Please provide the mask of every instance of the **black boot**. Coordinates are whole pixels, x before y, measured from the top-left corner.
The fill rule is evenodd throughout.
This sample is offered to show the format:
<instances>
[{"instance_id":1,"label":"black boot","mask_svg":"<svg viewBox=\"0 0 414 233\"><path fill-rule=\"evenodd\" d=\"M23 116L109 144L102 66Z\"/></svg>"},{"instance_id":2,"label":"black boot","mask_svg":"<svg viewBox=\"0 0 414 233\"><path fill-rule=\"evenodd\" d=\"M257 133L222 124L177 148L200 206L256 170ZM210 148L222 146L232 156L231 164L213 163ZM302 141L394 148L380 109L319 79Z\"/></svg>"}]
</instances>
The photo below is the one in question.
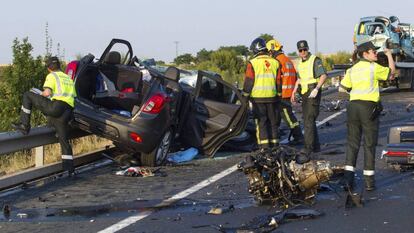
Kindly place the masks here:
<instances>
[{"instance_id":1,"label":"black boot","mask_svg":"<svg viewBox=\"0 0 414 233\"><path fill-rule=\"evenodd\" d=\"M341 184L344 190L347 191L352 191L354 187L354 172L345 170L344 173L344 175L341 181Z\"/></svg>"},{"instance_id":2,"label":"black boot","mask_svg":"<svg viewBox=\"0 0 414 233\"><path fill-rule=\"evenodd\" d=\"M374 175L370 176L364 176L365 186L365 190L367 191L371 191L375 190L375 179Z\"/></svg>"},{"instance_id":3,"label":"black boot","mask_svg":"<svg viewBox=\"0 0 414 233\"><path fill-rule=\"evenodd\" d=\"M73 159L62 159L62 167L64 171L68 171L69 176L72 176L74 173L75 172L74 163Z\"/></svg>"},{"instance_id":4,"label":"black boot","mask_svg":"<svg viewBox=\"0 0 414 233\"><path fill-rule=\"evenodd\" d=\"M29 134L30 130L30 125L26 125L20 122L14 122L16 123L12 123L12 128L15 129L15 130L20 132L24 135L25 135Z\"/></svg>"},{"instance_id":5,"label":"black boot","mask_svg":"<svg viewBox=\"0 0 414 233\"><path fill-rule=\"evenodd\" d=\"M294 140L290 141L289 142L288 144L292 146L299 145L303 145L304 143L304 137L301 130L300 126L296 126L295 128L291 129L291 135L293 136ZM290 140L290 137L289 138Z\"/></svg>"},{"instance_id":6,"label":"black boot","mask_svg":"<svg viewBox=\"0 0 414 233\"><path fill-rule=\"evenodd\" d=\"M309 150L304 149L300 151L296 156L296 163L301 164L302 164L306 163L310 161L310 158L311 152L307 151Z\"/></svg>"}]
</instances>

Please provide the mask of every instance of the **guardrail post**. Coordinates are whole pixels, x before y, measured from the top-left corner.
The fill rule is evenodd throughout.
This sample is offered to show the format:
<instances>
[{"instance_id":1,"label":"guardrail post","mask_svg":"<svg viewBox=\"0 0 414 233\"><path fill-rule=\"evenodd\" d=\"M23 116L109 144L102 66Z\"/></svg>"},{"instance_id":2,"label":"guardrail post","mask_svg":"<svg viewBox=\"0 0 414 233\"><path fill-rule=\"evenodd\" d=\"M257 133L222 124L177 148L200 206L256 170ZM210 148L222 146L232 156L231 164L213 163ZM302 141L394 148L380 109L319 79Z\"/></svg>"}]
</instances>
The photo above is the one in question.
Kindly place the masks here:
<instances>
[{"instance_id":1,"label":"guardrail post","mask_svg":"<svg viewBox=\"0 0 414 233\"><path fill-rule=\"evenodd\" d=\"M44 165L44 146L39 146L41 147L36 147L35 150L35 167L40 167Z\"/></svg>"}]
</instances>

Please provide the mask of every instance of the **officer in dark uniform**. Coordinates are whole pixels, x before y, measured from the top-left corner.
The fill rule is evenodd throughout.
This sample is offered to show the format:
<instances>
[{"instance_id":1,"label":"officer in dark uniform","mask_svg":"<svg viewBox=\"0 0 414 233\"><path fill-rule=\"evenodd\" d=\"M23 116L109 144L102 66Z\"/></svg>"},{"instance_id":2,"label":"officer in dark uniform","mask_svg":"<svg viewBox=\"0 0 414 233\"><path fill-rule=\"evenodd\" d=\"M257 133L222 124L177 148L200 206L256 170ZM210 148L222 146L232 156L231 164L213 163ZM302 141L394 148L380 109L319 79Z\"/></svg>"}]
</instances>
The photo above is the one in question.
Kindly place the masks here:
<instances>
[{"instance_id":1,"label":"officer in dark uniform","mask_svg":"<svg viewBox=\"0 0 414 233\"><path fill-rule=\"evenodd\" d=\"M385 67L375 62L378 60L376 51L378 48L374 46L372 42L366 42L357 46L357 53L360 59L357 63L347 70L345 75L340 85L350 93L350 101L347 107L347 144L344 180L345 188L353 188L355 168L362 135L364 135L364 172L365 190L370 191L375 189L375 151L378 139L379 119L379 114L382 109L380 101L379 84L379 80L394 79L395 66L390 49L383 49L387 57L389 66Z\"/></svg>"},{"instance_id":2,"label":"officer in dark uniform","mask_svg":"<svg viewBox=\"0 0 414 233\"><path fill-rule=\"evenodd\" d=\"M298 79L295 85L291 99L292 103L297 101L295 95L297 92L300 84L300 88L302 97L302 107L304 126L304 139L305 143L304 152L309 157L312 152L320 152L320 144L316 124L316 120L319 114L319 110L321 98L321 88L327 77L325 69L322 64L322 60L309 52L309 47L307 41L302 40L297 42L297 47L301 61L297 64L298 75Z\"/></svg>"},{"instance_id":3,"label":"officer in dark uniform","mask_svg":"<svg viewBox=\"0 0 414 233\"><path fill-rule=\"evenodd\" d=\"M258 145L263 152L272 148L278 146L278 121L279 123L278 116L279 112L278 107L278 99L276 81L280 77L279 62L275 59L268 55L268 51L266 47L266 43L264 39L260 38L256 38L251 44L250 48L254 55L254 56L247 64L245 77L243 91L249 95L253 106L253 112L256 119Z\"/></svg>"},{"instance_id":4,"label":"officer in dark uniform","mask_svg":"<svg viewBox=\"0 0 414 233\"><path fill-rule=\"evenodd\" d=\"M43 86L44 91L38 94L31 91L25 92L23 96L23 101L21 109L20 122L11 124L13 128L21 132L25 135L30 132L30 119L32 108L34 107L40 110L43 114L47 116L49 121L55 129L58 137L61 148L63 169L68 171L70 176L74 171L72 148L68 140L68 123L71 117L74 104L74 99L76 95L74 84L71 78L61 71L60 63L57 57L50 57L46 62L46 66L49 72Z\"/></svg>"}]
</instances>

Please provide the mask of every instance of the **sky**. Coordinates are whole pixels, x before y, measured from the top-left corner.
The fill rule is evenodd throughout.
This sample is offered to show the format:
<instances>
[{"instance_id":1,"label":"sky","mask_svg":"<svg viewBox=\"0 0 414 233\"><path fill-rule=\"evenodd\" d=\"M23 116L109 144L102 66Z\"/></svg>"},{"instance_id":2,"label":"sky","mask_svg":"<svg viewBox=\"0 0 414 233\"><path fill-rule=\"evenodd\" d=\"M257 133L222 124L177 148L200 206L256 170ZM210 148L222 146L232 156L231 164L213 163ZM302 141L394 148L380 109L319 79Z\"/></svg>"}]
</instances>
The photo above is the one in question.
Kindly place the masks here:
<instances>
[{"instance_id":1,"label":"sky","mask_svg":"<svg viewBox=\"0 0 414 233\"><path fill-rule=\"evenodd\" d=\"M414 1L391 0L297 0L293 1L263 0L125 0L73 0L69 1L49 0L2 0L2 11L0 18L2 29L0 33L0 64L12 63L12 43L15 38L21 40L27 36L34 49L33 56L44 55L46 46L45 28L47 22L50 39L52 37L52 54L57 55L57 43L60 43L61 56L64 49L65 61L74 60L76 56L91 53L99 57L113 37L128 40L131 44L135 55L140 58L151 58L171 62L176 56L176 41L178 41L178 54L190 53L194 55L201 49L214 50L221 46L250 45L251 41L263 33L271 34L284 45L284 52L292 52L296 50L296 41L304 39L308 41L312 52L315 48L315 17L317 17L317 43L318 51L327 54L339 51L351 51L353 47L352 38L354 26L361 17L381 15L388 17L392 15L398 16L401 22L414 23Z\"/></svg>"}]
</instances>

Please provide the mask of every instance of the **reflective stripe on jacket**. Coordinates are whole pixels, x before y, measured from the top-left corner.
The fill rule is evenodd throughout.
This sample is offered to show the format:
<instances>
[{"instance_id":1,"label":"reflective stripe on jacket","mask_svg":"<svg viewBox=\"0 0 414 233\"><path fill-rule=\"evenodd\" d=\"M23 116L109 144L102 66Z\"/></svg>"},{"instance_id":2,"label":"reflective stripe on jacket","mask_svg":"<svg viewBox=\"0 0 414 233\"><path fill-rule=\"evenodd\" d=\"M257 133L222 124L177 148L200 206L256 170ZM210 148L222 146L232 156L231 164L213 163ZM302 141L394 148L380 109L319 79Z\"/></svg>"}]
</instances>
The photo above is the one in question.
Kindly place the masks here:
<instances>
[{"instance_id":1,"label":"reflective stripe on jacket","mask_svg":"<svg viewBox=\"0 0 414 233\"><path fill-rule=\"evenodd\" d=\"M50 88L52 91L52 95L51 100L59 100L65 102L71 106L72 107L74 107L74 98L76 97L76 93L73 81L69 76L62 72L52 72L46 77L46 81L44 86Z\"/></svg>"},{"instance_id":2,"label":"reflective stripe on jacket","mask_svg":"<svg viewBox=\"0 0 414 233\"><path fill-rule=\"evenodd\" d=\"M292 62L285 54L282 53L278 55L277 54L276 58L280 63L282 74L281 90L282 98L290 98L294 89L297 78L296 73L296 71Z\"/></svg>"},{"instance_id":3,"label":"reflective stripe on jacket","mask_svg":"<svg viewBox=\"0 0 414 233\"><path fill-rule=\"evenodd\" d=\"M279 66L278 61L271 57L267 55L261 55L254 58L250 61L253 67L255 75L254 83L251 95L252 98L269 98L277 96L276 79Z\"/></svg>"},{"instance_id":4,"label":"reflective stripe on jacket","mask_svg":"<svg viewBox=\"0 0 414 233\"><path fill-rule=\"evenodd\" d=\"M350 95L350 101L355 100L361 100L377 102L380 100L379 85L378 80L385 80L389 77L390 70L388 67L384 67L374 62L364 61L360 61L349 69L347 71L341 83L345 88L351 88Z\"/></svg>"},{"instance_id":5,"label":"reflective stripe on jacket","mask_svg":"<svg viewBox=\"0 0 414 233\"><path fill-rule=\"evenodd\" d=\"M315 55L311 55L306 61L300 61L298 65L298 71L300 78L301 90L301 94L305 94L308 90L308 85L311 84L319 82L319 78L315 78L314 75L314 64L316 57Z\"/></svg>"}]
</instances>

